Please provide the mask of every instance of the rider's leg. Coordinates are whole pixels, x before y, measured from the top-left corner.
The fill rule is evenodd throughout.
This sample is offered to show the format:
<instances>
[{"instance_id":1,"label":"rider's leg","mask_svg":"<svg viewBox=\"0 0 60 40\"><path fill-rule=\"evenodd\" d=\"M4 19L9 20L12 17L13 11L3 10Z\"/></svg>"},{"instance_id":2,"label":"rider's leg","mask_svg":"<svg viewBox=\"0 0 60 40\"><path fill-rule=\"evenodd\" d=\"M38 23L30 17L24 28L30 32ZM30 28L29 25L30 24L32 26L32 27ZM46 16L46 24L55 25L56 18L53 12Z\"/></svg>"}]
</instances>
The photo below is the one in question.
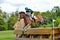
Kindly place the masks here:
<instances>
[{"instance_id":1,"label":"rider's leg","mask_svg":"<svg viewBox=\"0 0 60 40\"><path fill-rule=\"evenodd\" d=\"M37 17L35 15L33 18L36 23L36 21Z\"/></svg>"},{"instance_id":2,"label":"rider's leg","mask_svg":"<svg viewBox=\"0 0 60 40\"><path fill-rule=\"evenodd\" d=\"M31 18L35 21L33 22L36 22L36 19L35 18Z\"/></svg>"}]
</instances>

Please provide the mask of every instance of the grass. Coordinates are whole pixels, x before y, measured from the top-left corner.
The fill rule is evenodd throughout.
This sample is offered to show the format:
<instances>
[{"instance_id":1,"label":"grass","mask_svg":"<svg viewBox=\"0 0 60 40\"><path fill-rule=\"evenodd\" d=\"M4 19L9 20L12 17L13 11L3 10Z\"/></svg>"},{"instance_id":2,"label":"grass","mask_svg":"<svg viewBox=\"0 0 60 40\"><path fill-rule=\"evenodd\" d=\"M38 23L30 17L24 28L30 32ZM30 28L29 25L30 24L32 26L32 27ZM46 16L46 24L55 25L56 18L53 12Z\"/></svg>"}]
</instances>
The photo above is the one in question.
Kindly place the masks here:
<instances>
[{"instance_id":1,"label":"grass","mask_svg":"<svg viewBox=\"0 0 60 40\"><path fill-rule=\"evenodd\" d=\"M14 31L0 31L0 40L14 40L15 36L14 35Z\"/></svg>"}]
</instances>

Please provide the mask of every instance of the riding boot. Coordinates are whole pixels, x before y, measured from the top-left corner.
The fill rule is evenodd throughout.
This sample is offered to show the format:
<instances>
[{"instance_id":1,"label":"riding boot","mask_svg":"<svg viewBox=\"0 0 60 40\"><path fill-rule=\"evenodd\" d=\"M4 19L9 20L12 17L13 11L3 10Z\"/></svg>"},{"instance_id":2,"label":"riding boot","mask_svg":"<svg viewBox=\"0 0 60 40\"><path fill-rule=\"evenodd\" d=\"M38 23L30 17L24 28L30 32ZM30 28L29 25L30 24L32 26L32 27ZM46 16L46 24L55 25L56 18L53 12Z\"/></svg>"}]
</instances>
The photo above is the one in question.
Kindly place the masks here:
<instances>
[{"instance_id":1,"label":"riding boot","mask_svg":"<svg viewBox=\"0 0 60 40\"><path fill-rule=\"evenodd\" d=\"M33 22L36 22L35 18L31 18L35 21Z\"/></svg>"}]
</instances>

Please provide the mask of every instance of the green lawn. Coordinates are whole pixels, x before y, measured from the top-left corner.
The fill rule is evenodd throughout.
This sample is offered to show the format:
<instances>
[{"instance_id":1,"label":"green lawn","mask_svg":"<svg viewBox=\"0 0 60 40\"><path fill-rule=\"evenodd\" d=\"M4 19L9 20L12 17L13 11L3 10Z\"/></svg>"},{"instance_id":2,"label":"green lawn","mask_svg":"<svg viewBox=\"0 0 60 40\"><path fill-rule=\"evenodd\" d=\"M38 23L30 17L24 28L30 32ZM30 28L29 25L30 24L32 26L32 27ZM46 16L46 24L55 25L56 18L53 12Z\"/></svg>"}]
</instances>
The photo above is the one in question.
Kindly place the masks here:
<instances>
[{"instance_id":1,"label":"green lawn","mask_svg":"<svg viewBox=\"0 0 60 40\"><path fill-rule=\"evenodd\" d=\"M14 40L15 39L14 32L15 31L0 31L0 40Z\"/></svg>"}]
</instances>

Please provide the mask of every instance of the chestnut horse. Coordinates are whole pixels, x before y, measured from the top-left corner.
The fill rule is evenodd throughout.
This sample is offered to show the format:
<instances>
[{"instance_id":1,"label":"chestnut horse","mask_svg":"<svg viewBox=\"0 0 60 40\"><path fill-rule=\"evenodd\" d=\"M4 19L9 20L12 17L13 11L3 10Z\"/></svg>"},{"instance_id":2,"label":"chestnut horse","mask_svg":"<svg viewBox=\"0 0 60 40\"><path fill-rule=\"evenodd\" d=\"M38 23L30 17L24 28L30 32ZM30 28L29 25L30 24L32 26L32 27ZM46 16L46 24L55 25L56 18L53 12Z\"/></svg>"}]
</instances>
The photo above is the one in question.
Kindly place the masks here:
<instances>
[{"instance_id":1,"label":"chestnut horse","mask_svg":"<svg viewBox=\"0 0 60 40\"><path fill-rule=\"evenodd\" d=\"M26 12L20 12L19 15L19 19L24 19L25 26L24 26L22 31L23 33L20 37L23 35L24 35L24 33L28 27L36 23L42 22L43 20L42 16L40 14L36 15L37 19L35 21L30 19L30 17L26 14L24 13ZM26 34L26 36L27 36L27 35Z\"/></svg>"},{"instance_id":2,"label":"chestnut horse","mask_svg":"<svg viewBox=\"0 0 60 40\"><path fill-rule=\"evenodd\" d=\"M20 15L20 19L22 19L23 17L25 24L26 29L28 26L28 25L32 25L36 23L42 22L43 20L42 16L40 14L36 15L37 19L35 21L30 19L30 17L26 14L24 13L26 12L20 12L19 15ZM27 27L26 28L26 26L27 26Z\"/></svg>"}]
</instances>

